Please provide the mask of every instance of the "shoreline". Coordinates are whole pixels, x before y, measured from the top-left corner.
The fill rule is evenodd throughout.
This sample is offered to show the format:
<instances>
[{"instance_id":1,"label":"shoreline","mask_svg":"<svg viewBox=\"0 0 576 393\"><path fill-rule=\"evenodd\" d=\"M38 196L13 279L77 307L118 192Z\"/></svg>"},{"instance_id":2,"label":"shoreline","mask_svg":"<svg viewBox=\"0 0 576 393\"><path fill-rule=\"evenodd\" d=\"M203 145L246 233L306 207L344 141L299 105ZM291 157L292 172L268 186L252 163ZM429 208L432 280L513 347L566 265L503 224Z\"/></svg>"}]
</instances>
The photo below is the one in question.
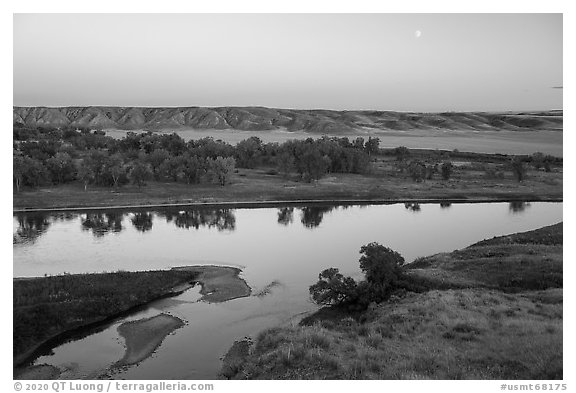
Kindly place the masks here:
<instances>
[{"instance_id":1,"label":"shoreline","mask_svg":"<svg viewBox=\"0 0 576 393\"><path fill-rule=\"evenodd\" d=\"M117 313L112 314L102 319L60 332L44 340L25 352L13 358L13 369L23 372L28 368L30 364L44 352L53 348L75 337L99 328L131 314L157 300L180 295L197 284L202 286L202 300L210 302L223 302L237 298L251 295L251 289L245 281L240 276L241 269L234 267L210 265L198 265L196 266L186 266L174 267L165 271L191 271L198 275L193 279L194 284L184 283L172 287L160 295ZM44 279L43 277L24 278L30 280ZM102 273L87 273L86 276L97 275ZM22 278L14 277L13 281L21 280Z\"/></svg>"},{"instance_id":2,"label":"shoreline","mask_svg":"<svg viewBox=\"0 0 576 393\"><path fill-rule=\"evenodd\" d=\"M168 291L148 301L139 304L122 311L110 315L102 319L90 323L57 333L38 344L29 350L13 359L13 368L15 369L28 367L25 365L30 363L39 357L46 351L66 342L73 337L101 327L107 324L112 323L116 320L127 316L140 310L152 302L181 294L193 286L180 285L172 288ZM31 277L25 279L36 280L44 277ZM23 279L15 276L12 280L18 280ZM100 274L98 273L89 273L85 275Z\"/></svg>"},{"instance_id":3,"label":"shoreline","mask_svg":"<svg viewBox=\"0 0 576 393\"><path fill-rule=\"evenodd\" d=\"M486 203L509 202L552 202L559 203L563 202L563 197L546 196L536 197L527 195L526 197L513 196L508 198L498 197L466 198L437 198L375 199L315 199L244 201L223 201L201 202L169 203L92 206L49 207L47 208L21 208L13 209L13 214L20 213L50 212L69 211L88 211L111 210L138 209L164 208L175 207L189 207L193 208L197 207L238 208L254 208L309 205L381 205L407 203L433 204L440 203Z\"/></svg>"}]
</instances>

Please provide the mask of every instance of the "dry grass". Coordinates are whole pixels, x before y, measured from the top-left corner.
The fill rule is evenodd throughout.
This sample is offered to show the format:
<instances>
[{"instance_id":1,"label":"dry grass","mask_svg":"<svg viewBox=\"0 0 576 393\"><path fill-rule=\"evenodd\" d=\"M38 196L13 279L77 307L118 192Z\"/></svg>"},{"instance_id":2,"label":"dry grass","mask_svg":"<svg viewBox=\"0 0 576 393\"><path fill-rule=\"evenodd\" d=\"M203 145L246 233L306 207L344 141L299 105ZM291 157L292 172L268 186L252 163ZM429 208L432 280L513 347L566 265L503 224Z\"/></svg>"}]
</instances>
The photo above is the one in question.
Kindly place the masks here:
<instances>
[{"instance_id":1,"label":"dry grass","mask_svg":"<svg viewBox=\"0 0 576 393\"><path fill-rule=\"evenodd\" d=\"M432 287L439 288L459 288L482 287L497 289L509 292L516 292L524 290L541 290L549 288L561 288L563 284L563 255L562 238L563 234L562 223L528 232L482 241L469 247L449 253L443 253L424 258L420 258L408 265L411 276L425 282Z\"/></svg>"},{"instance_id":2,"label":"dry grass","mask_svg":"<svg viewBox=\"0 0 576 393\"><path fill-rule=\"evenodd\" d=\"M423 294L412 294L398 301L379 306L370 312L368 321L361 324L350 318L328 328L319 323L312 326L271 329L260 334L252 351L236 377L263 379L509 379L562 379L562 289L511 295L495 291L469 289L462 290L433 291Z\"/></svg>"}]
</instances>

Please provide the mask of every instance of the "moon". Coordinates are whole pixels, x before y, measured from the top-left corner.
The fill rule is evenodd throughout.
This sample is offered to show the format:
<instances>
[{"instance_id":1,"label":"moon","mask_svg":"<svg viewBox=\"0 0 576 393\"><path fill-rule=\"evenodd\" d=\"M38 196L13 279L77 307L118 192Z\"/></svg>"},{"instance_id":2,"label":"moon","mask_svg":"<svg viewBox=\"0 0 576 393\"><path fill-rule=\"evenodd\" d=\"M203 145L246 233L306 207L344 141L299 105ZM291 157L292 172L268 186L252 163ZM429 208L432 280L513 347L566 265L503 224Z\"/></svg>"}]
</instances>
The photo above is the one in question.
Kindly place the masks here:
<instances>
[{"instance_id":1,"label":"moon","mask_svg":"<svg viewBox=\"0 0 576 393\"><path fill-rule=\"evenodd\" d=\"M415 31L415 36L416 38L420 38L422 34L423 33L419 30Z\"/></svg>"}]
</instances>

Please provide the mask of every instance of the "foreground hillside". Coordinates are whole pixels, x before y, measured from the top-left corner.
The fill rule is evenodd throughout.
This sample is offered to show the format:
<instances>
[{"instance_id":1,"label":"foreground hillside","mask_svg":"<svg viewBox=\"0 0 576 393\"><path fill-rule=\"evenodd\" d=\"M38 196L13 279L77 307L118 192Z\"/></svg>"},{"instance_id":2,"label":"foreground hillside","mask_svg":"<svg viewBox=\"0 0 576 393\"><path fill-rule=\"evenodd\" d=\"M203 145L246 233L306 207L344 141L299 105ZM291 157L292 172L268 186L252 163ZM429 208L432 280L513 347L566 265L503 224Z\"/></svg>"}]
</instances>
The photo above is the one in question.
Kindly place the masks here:
<instances>
[{"instance_id":1,"label":"foreground hillside","mask_svg":"<svg viewBox=\"0 0 576 393\"><path fill-rule=\"evenodd\" d=\"M562 223L522 234L491 239L448 254L441 254L417 260L409 269L415 280L429 288L425 292L398 294L387 302L374 306L359 316L342 313L327 313L305 320L307 325L276 328L262 332L252 346L237 344L226 357L222 375L227 378L273 379L561 379L563 374L562 355L563 351L562 238Z\"/></svg>"},{"instance_id":2,"label":"foreground hillside","mask_svg":"<svg viewBox=\"0 0 576 393\"><path fill-rule=\"evenodd\" d=\"M468 112L424 113L381 111L346 111L277 109L258 107L225 107L213 108L191 107L164 108L122 107L13 107L13 122L32 127L41 126L61 127L66 126L129 130L142 129L152 130L201 129L232 129L248 131L257 131L283 129L290 131L301 131L330 134L350 133L360 130L431 130L438 129L479 131L484 130L563 130L563 111L502 113Z\"/></svg>"}]
</instances>

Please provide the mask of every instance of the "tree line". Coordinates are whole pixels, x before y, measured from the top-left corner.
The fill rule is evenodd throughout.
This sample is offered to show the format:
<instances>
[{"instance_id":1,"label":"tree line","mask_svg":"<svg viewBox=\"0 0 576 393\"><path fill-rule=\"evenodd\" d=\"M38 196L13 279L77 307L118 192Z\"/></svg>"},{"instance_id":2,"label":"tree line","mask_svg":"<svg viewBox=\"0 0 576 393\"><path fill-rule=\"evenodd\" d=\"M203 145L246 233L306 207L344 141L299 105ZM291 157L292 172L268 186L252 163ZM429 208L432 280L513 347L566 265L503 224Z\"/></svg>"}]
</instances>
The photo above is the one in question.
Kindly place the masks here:
<instances>
[{"instance_id":1,"label":"tree line","mask_svg":"<svg viewBox=\"0 0 576 393\"><path fill-rule=\"evenodd\" d=\"M282 143L264 143L257 137L251 137L240 142L236 146L208 137L187 142L177 134L138 133L130 132L120 140L105 135L104 131L94 131L84 128L30 128L17 124L14 126L13 161L13 178L16 191L20 191L22 186L37 187L42 185L81 182L86 190L89 185L119 187L130 182L140 187L145 185L147 180L182 182L190 184L213 183L223 186L229 183L231 175L237 168L249 168L268 167L286 177L296 174L302 181L311 182L329 173L367 173L370 167L370 156L378 152L380 140L370 137L366 143L362 137L352 141L347 138L334 138L324 137L319 139L293 140Z\"/></svg>"}]
</instances>

